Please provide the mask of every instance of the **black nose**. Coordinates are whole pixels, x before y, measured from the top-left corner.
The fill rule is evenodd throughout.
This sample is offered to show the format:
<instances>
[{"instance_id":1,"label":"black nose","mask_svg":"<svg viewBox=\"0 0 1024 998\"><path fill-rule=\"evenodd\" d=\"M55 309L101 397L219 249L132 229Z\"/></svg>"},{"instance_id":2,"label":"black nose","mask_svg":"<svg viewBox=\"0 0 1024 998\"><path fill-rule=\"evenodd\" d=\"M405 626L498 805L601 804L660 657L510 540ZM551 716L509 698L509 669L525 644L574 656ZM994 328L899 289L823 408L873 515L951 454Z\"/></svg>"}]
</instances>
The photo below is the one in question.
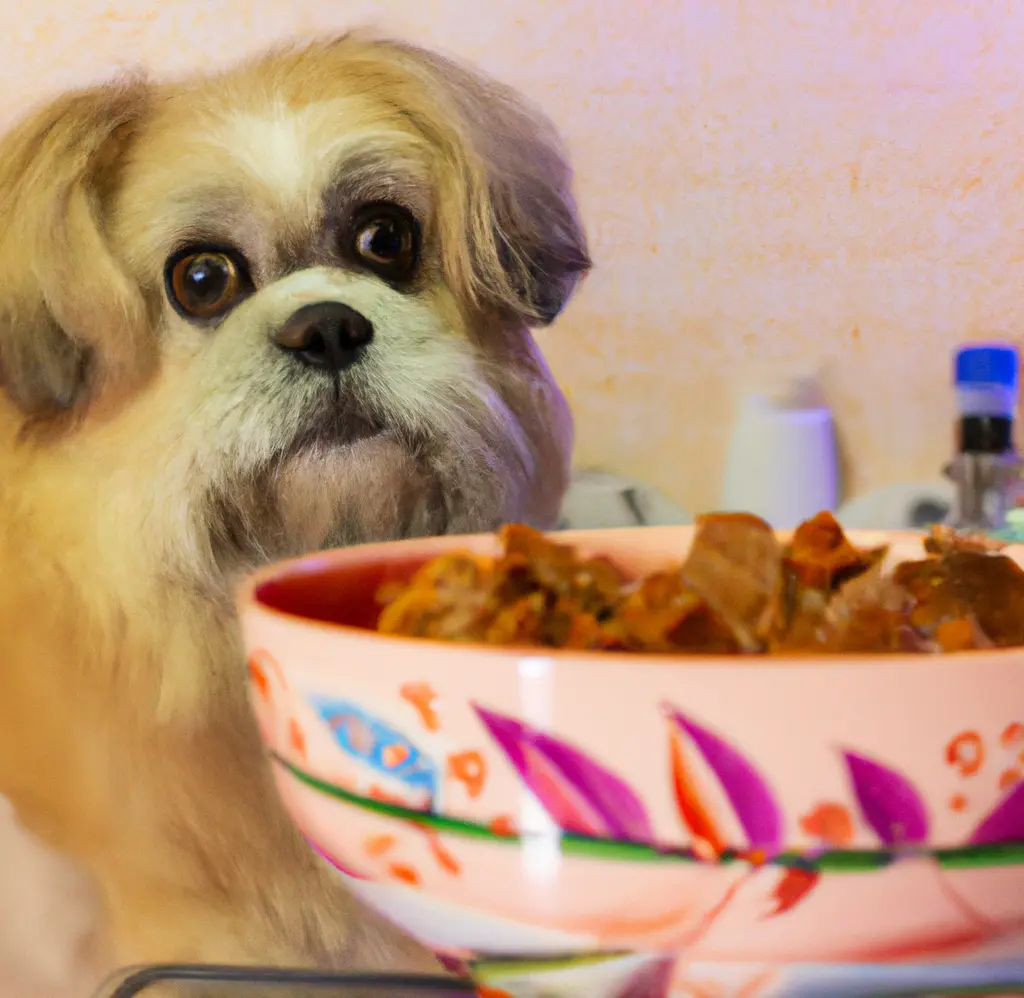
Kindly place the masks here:
<instances>
[{"instance_id":1,"label":"black nose","mask_svg":"<svg viewBox=\"0 0 1024 998\"><path fill-rule=\"evenodd\" d=\"M363 315L346 305L338 302L318 302L300 307L272 336L272 340L279 346L309 365L339 371L350 365L356 358L360 350L373 340L373 326Z\"/></svg>"}]
</instances>

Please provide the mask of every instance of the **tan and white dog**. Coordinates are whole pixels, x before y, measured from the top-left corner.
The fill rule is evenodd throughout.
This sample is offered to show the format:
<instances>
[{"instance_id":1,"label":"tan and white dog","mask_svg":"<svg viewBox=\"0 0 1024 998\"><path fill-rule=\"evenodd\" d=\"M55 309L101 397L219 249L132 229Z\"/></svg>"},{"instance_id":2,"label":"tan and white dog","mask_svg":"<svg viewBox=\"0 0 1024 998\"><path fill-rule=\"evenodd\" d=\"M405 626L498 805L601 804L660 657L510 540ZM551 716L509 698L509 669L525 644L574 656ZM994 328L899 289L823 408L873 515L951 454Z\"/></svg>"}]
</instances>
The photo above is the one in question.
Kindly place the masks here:
<instances>
[{"instance_id":1,"label":"tan and white dog","mask_svg":"<svg viewBox=\"0 0 1024 998\"><path fill-rule=\"evenodd\" d=\"M412 46L349 35L270 53L223 73L161 85L137 79L69 94L29 117L0 143L0 787L31 837L6 824L0 832L0 996L81 997L109 967L157 961L208 961L403 968L432 967L432 958L352 902L298 839L274 797L246 703L232 592L238 575L265 561L316 547L427 533L486 530L511 519L552 526L567 482L572 426L566 405L527 329L553 320L590 264L564 155L551 126L507 88Z\"/></svg>"}]
</instances>

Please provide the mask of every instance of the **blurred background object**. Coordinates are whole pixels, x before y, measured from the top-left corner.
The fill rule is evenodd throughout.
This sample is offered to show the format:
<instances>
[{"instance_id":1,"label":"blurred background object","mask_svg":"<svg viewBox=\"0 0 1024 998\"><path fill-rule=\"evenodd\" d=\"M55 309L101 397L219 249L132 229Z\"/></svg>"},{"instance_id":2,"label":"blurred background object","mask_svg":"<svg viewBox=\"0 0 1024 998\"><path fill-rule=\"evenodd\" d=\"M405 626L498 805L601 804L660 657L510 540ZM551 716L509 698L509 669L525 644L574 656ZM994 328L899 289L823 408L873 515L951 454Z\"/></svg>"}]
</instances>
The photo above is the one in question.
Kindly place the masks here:
<instances>
[{"instance_id":1,"label":"blurred background object","mask_svg":"<svg viewBox=\"0 0 1024 998\"><path fill-rule=\"evenodd\" d=\"M937 478L933 481L914 483L899 483L876 490L842 504L836 514L841 524L848 529L919 530L945 521L952 507L955 487L946 479Z\"/></svg>"},{"instance_id":2,"label":"blurred background object","mask_svg":"<svg viewBox=\"0 0 1024 998\"><path fill-rule=\"evenodd\" d=\"M575 472L562 509L559 529L592 529L639 526L686 525L693 522L692 516L657 490L635 479L595 469L583 469Z\"/></svg>"}]
</instances>

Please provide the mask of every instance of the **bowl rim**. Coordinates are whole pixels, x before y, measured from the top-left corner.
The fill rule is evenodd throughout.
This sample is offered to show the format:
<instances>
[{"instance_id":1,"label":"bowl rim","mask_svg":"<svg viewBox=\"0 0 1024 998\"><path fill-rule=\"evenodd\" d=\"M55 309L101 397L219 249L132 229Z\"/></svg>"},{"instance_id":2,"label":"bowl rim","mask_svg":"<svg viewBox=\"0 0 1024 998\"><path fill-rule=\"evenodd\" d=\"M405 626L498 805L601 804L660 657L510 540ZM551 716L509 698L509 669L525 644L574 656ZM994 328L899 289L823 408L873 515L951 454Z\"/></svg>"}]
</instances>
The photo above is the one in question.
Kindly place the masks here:
<instances>
[{"instance_id":1,"label":"bowl rim","mask_svg":"<svg viewBox=\"0 0 1024 998\"><path fill-rule=\"evenodd\" d=\"M262 585L303 575L315 575L371 549L432 548L442 551L457 550L460 543L480 542L495 538L495 531L472 534L444 535L367 543L313 552L273 562L246 575L236 588L235 603L241 618L255 612L291 626L314 630L360 642L410 648L446 649L446 653L457 657L486 655L492 658L546 660L567 665L575 661L632 666L692 668L713 665L717 668L821 667L824 662L836 669L847 663L933 667L938 663L976 667L980 659L994 664L1018 658L1024 667L1024 645L934 654L895 652L822 655L808 654L770 655L748 654L723 655L626 652L488 645L480 642L450 642L398 634L383 634L375 629L319 619L279 609L261 600L258 593ZM679 525L656 525L549 532L568 543L584 543L610 537L635 536L638 532L678 535L694 531L696 524ZM846 535L863 544L874 538L893 543L923 541L925 531L852 529ZM1024 545L1010 544L1003 551L1018 549L1018 560L1024 561ZM775 531L782 538L793 531Z\"/></svg>"}]
</instances>

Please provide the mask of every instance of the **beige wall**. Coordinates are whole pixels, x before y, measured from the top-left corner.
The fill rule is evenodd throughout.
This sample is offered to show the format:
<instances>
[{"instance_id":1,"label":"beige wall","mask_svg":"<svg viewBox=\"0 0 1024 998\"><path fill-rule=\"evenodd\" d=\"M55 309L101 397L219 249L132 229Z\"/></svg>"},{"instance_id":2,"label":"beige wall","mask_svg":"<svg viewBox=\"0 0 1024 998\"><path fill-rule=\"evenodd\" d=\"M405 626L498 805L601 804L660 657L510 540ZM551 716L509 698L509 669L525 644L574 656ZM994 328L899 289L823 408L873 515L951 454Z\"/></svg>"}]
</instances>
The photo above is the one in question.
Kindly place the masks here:
<instances>
[{"instance_id":1,"label":"beige wall","mask_svg":"<svg viewBox=\"0 0 1024 998\"><path fill-rule=\"evenodd\" d=\"M596 272L557 328L542 339L578 414L578 460L643 475L696 510L716 503L721 456L739 389L762 375L819 370L839 420L855 491L935 471L950 443L948 352L957 339L1024 331L1024 5L1007 0L307 0L8 0L0 65L0 116L6 119L43 93L141 62L163 72L217 63L282 36L369 21L475 61L540 100L566 132L577 163L581 200L593 238Z\"/></svg>"}]
</instances>

